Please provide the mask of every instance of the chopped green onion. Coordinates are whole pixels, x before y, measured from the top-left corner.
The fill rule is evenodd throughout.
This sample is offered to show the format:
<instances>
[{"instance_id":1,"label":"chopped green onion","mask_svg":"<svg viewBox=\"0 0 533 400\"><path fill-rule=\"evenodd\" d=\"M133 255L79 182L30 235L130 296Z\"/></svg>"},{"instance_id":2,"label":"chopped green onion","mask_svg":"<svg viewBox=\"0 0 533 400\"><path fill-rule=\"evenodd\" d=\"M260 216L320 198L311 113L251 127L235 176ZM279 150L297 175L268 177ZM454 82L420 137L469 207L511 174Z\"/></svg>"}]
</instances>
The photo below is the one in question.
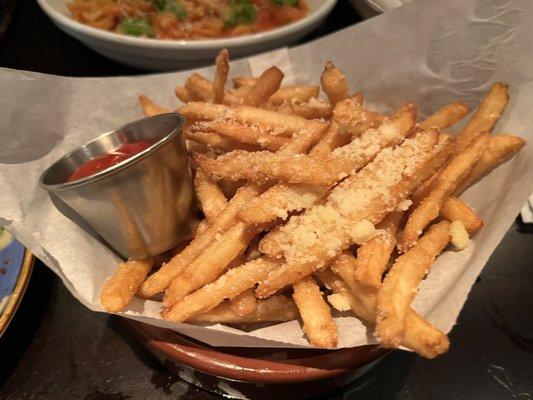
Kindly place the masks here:
<instances>
[{"instance_id":1,"label":"chopped green onion","mask_svg":"<svg viewBox=\"0 0 533 400\"><path fill-rule=\"evenodd\" d=\"M150 21L148 19L138 18L128 18L120 22L119 27L122 33L129 35L136 36L153 36L153 28Z\"/></svg>"},{"instance_id":2,"label":"chopped green onion","mask_svg":"<svg viewBox=\"0 0 533 400\"><path fill-rule=\"evenodd\" d=\"M285 6L290 6L297 7L299 3L299 0L274 0L274 3L278 5Z\"/></svg>"},{"instance_id":3,"label":"chopped green onion","mask_svg":"<svg viewBox=\"0 0 533 400\"><path fill-rule=\"evenodd\" d=\"M257 10L254 4L252 4L251 0L231 0L230 3L231 9L231 13L228 19L225 21L226 25L233 26L240 24L253 24L257 19Z\"/></svg>"},{"instance_id":4,"label":"chopped green onion","mask_svg":"<svg viewBox=\"0 0 533 400\"><path fill-rule=\"evenodd\" d=\"M151 0L152 4L156 10L160 12L173 14L182 20L186 19L188 15L185 9L181 6L177 0Z\"/></svg>"}]
</instances>

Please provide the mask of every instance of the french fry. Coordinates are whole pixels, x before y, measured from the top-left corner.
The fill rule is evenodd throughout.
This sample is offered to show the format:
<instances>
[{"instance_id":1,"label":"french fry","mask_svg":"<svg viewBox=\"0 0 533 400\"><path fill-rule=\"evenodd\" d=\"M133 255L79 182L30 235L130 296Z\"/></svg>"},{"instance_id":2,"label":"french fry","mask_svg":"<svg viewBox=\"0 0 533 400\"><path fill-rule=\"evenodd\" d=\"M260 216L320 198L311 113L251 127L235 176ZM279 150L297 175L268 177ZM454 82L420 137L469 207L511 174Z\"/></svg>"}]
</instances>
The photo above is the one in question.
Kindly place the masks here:
<instances>
[{"instance_id":1,"label":"french fry","mask_svg":"<svg viewBox=\"0 0 533 400\"><path fill-rule=\"evenodd\" d=\"M213 103L219 104L223 102L224 96L224 91L229 71L229 53L227 49L222 49L217 56L215 62L216 65L215 76L212 87L210 100Z\"/></svg>"},{"instance_id":2,"label":"french fry","mask_svg":"<svg viewBox=\"0 0 533 400\"><path fill-rule=\"evenodd\" d=\"M320 159L324 159L330 156L332 151L339 147L346 145L351 139L350 135L346 134L339 124L334 121L333 120L326 133L322 138L311 150L309 154L313 157Z\"/></svg>"},{"instance_id":3,"label":"french fry","mask_svg":"<svg viewBox=\"0 0 533 400\"><path fill-rule=\"evenodd\" d=\"M200 287L213 281L221 275L229 266L232 261L239 255L244 253L249 243L261 231L257 227L238 222L221 235L207 247L178 275L174 278L166 290L163 302L163 306L167 308L171 307L176 302Z\"/></svg>"},{"instance_id":4,"label":"french fry","mask_svg":"<svg viewBox=\"0 0 533 400\"><path fill-rule=\"evenodd\" d=\"M315 85L296 85L292 86L286 86L282 87L272 95L268 101L270 104L279 106L287 102L304 103L308 102L311 98L318 98L320 87Z\"/></svg>"},{"instance_id":5,"label":"french fry","mask_svg":"<svg viewBox=\"0 0 533 400\"><path fill-rule=\"evenodd\" d=\"M407 348L411 349L423 357L431 359L448 351L450 344L448 337L428 322L415 312L412 310L406 314L404 338L402 344Z\"/></svg>"},{"instance_id":6,"label":"french fry","mask_svg":"<svg viewBox=\"0 0 533 400\"><path fill-rule=\"evenodd\" d=\"M348 287L363 304L366 310L374 314L376 313L376 303L377 289L374 287L359 284L356 278L356 273L358 269L357 259L354 256L349 250L344 250L330 265L330 269L337 275L342 278L343 281Z\"/></svg>"},{"instance_id":7,"label":"french fry","mask_svg":"<svg viewBox=\"0 0 533 400\"><path fill-rule=\"evenodd\" d=\"M316 282L311 276L307 276L294 283L293 288L293 298L298 308L301 317L303 321L303 330L307 335L309 340L312 345L323 348L336 348L338 341L338 337L337 326L331 315L330 309L324 300L321 292Z\"/></svg>"},{"instance_id":8,"label":"french fry","mask_svg":"<svg viewBox=\"0 0 533 400\"><path fill-rule=\"evenodd\" d=\"M455 221L459 221L463 224L467 231L471 234L475 233L483 227L484 223L480 216L464 202L456 197L450 196L445 201L440 211L440 216L445 219L451 222Z\"/></svg>"},{"instance_id":9,"label":"french fry","mask_svg":"<svg viewBox=\"0 0 533 400\"><path fill-rule=\"evenodd\" d=\"M257 82L257 78L252 77L238 76L233 78L234 86L235 89L244 88L251 88Z\"/></svg>"},{"instance_id":10,"label":"french fry","mask_svg":"<svg viewBox=\"0 0 533 400\"><path fill-rule=\"evenodd\" d=\"M256 290L256 295L260 298L267 297L280 289L313 272L338 255L352 243L366 238L369 232L368 225L376 224L412 191L420 174L430 173L426 165L435 155L434 149L438 141L438 133L430 131L421 131L392 150L385 149L369 164L358 173L349 177L331 191L325 204L313 206L300 216L293 216L286 225L273 231L282 233L273 240L270 232L261 241L275 240L273 247L281 248L286 263L261 282Z\"/></svg>"},{"instance_id":11,"label":"french fry","mask_svg":"<svg viewBox=\"0 0 533 400\"><path fill-rule=\"evenodd\" d=\"M359 298L352 293L348 285L333 272L330 269L324 268L314 272L314 274L324 286L334 293L342 296L347 299L353 312L358 316L366 321L373 323L375 322L375 314L368 310Z\"/></svg>"},{"instance_id":12,"label":"french fry","mask_svg":"<svg viewBox=\"0 0 533 400\"><path fill-rule=\"evenodd\" d=\"M225 105L215 104L200 102L190 102L178 109L178 111L191 121L230 121L257 126L269 129L273 135L280 135L291 136L305 129L309 128L310 124L305 118L298 116L285 114L273 111L247 106L236 106L232 107Z\"/></svg>"},{"instance_id":13,"label":"french fry","mask_svg":"<svg viewBox=\"0 0 533 400\"><path fill-rule=\"evenodd\" d=\"M140 95L139 97L139 101L146 117L154 116L172 112L168 109L163 107L158 106L150 99L146 96L144 95Z\"/></svg>"},{"instance_id":14,"label":"french fry","mask_svg":"<svg viewBox=\"0 0 533 400\"><path fill-rule=\"evenodd\" d=\"M212 93L212 87L211 82L199 74L194 73L186 80L185 87L191 101L209 101L211 97Z\"/></svg>"},{"instance_id":15,"label":"french fry","mask_svg":"<svg viewBox=\"0 0 533 400\"><path fill-rule=\"evenodd\" d=\"M510 159L524 146L525 142L522 138L508 135L495 135L490 137L490 140L486 148L481 157L455 192L456 196L460 194L469 187L496 168Z\"/></svg>"},{"instance_id":16,"label":"french fry","mask_svg":"<svg viewBox=\"0 0 533 400\"><path fill-rule=\"evenodd\" d=\"M217 216L227 207L227 200L224 194L216 182L207 176L201 169L197 169L194 180L194 185L197 196L201 205L202 210L208 221L212 223Z\"/></svg>"},{"instance_id":17,"label":"french fry","mask_svg":"<svg viewBox=\"0 0 533 400\"><path fill-rule=\"evenodd\" d=\"M247 105L256 107L264 103L279 89L284 76L284 74L276 67L272 67L265 70L250 89L244 99L244 104Z\"/></svg>"},{"instance_id":18,"label":"french fry","mask_svg":"<svg viewBox=\"0 0 533 400\"><path fill-rule=\"evenodd\" d=\"M185 84L186 89L190 100L189 102L196 102L200 101L205 102L209 102L212 97L213 87L210 81L204 77L199 74L193 73L187 80ZM235 105L242 104L242 98L234 95L228 92L226 92L223 99L225 104L231 105Z\"/></svg>"},{"instance_id":19,"label":"french fry","mask_svg":"<svg viewBox=\"0 0 533 400\"><path fill-rule=\"evenodd\" d=\"M185 130L184 133L185 137L191 141L205 145L212 149L227 152L232 151L237 149L249 151L256 151L260 149L260 147L245 143L240 142L219 136L217 133L194 130L194 125Z\"/></svg>"},{"instance_id":20,"label":"french fry","mask_svg":"<svg viewBox=\"0 0 533 400\"><path fill-rule=\"evenodd\" d=\"M446 335L441 332L425 320L412 310L409 310L406 315L406 324L404 338L402 345L416 352L422 356L428 358L433 358L446 352L449 347L449 341ZM338 278L335 273L327 269L323 269L314 273L323 284L334 292L343 295L349 302L352 310L357 316L370 323L375 325L376 313L366 308L363 302L368 303L375 299L375 294L368 298L364 298L365 292L358 291L356 295L351 291L344 281ZM369 291L376 290L375 288L369 288ZM374 304L371 309L376 309Z\"/></svg>"},{"instance_id":21,"label":"french fry","mask_svg":"<svg viewBox=\"0 0 533 400\"><path fill-rule=\"evenodd\" d=\"M423 182L416 188L411 197L411 200L413 204L412 210L413 209L417 208L421 201L430 194L433 189L434 189L437 182L437 177L441 174L445 167L445 164L440 169L433 174L430 178Z\"/></svg>"},{"instance_id":22,"label":"french fry","mask_svg":"<svg viewBox=\"0 0 533 400\"><path fill-rule=\"evenodd\" d=\"M289 216L289 211L300 211L313 205L323 198L326 192L325 188L316 186L304 185L278 184L267 190L259 196L251 200L248 205L239 212L238 218L243 221L254 224L258 224L272 222L278 218L285 219Z\"/></svg>"},{"instance_id":23,"label":"french fry","mask_svg":"<svg viewBox=\"0 0 533 400\"><path fill-rule=\"evenodd\" d=\"M205 232L195 238L182 252L175 256L167 263L163 264L159 270L150 276L141 286L138 295L145 298L149 298L166 289L173 279L182 273L192 261L214 241L217 235L227 230L234 224L238 210L246 204L250 200L262 192L264 188L253 184L250 184L238 190L234 197L230 200L228 205Z\"/></svg>"},{"instance_id":24,"label":"french fry","mask_svg":"<svg viewBox=\"0 0 533 400\"><path fill-rule=\"evenodd\" d=\"M298 115L304 118L309 119L326 119L330 117L332 113L331 106L327 103L323 101L312 98L310 101L302 103L292 102L287 102L282 105L277 107L277 111L282 113Z\"/></svg>"},{"instance_id":25,"label":"french fry","mask_svg":"<svg viewBox=\"0 0 533 400\"><path fill-rule=\"evenodd\" d=\"M177 322L184 322L193 316L210 310L226 299L232 299L244 291L252 287L260 280L267 276L269 272L280 266L281 261L269 259L265 257L251 261L230 270L213 282L202 287L182 299L176 303L168 310L164 312L164 317L169 320Z\"/></svg>"},{"instance_id":26,"label":"french fry","mask_svg":"<svg viewBox=\"0 0 533 400\"><path fill-rule=\"evenodd\" d=\"M419 205L410 215L403 232L398 247L400 251L405 252L414 245L424 229L431 221L438 217L441 208L447 197L454 193L458 186L471 170L474 165L479 159L487 145L490 138L486 135L479 137L466 149L456 155L438 176L436 179L435 188L423 199Z\"/></svg>"},{"instance_id":27,"label":"french fry","mask_svg":"<svg viewBox=\"0 0 533 400\"><path fill-rule=\"evenodd\" d=\"M499 119L509 99L508 92L508 85L499 82L492 85L490 89L481 102L476 112L471 118L460 133L458 137L457 148L459 153L465 149L479 137L484 134L491 132L494 126Z\"/></svg>"},{"instance_id":28,"label":"french fry","mask_svg":"<svg viewBox=\"0 0 533 400\"><path fill-rule=\"evenodd\" d=\"M147 276L154 264L154 259L148 259L137 261L131 260L121 263L111 277L107 280L102 289L100 296L100 301L104 308L109 312L118 312L124 310L132 300L137 290Z\"/></svg>"},{"instance_id":29,"label":"french fry","mask_svg":"<svg viewBox=\"0 0 533 400\"><path fill-rule=\"evenodd\" d=\"M303 154L308 152L322 137L328 128L328 124L317 120L309 121L306 127L300 131L295 133L289 142L281 147L279 153L282 154Z\"/></svg>"},{"instance_id":30,"label":"french fry","mask_svg":"<svg viewBox=\"0 0 533 400\"><path fill-rule=\"evenodd\" d=\"M332 62L328 61L325 66L321 76L321 82L323 90L327 96L330 103L334 105L338 102L348 98L349 94L349 91L346 80L346 76L337 68L336 68Z\"/></svg>"},{"instance_id":31,"label":"french fry","mask_svg":"<svg viewBox=\"0 0 533 400\"><path fill-rule=\"evenodd\" d=\"M435 113L430 116L423 121L419 124L419 128L423 130L434 129L438 129L442 130L451 126L459 121L465 117L468 113L469 109L467 104L463 102L459 101L455 101L443 107Z\"/></svg>"},{"instance_id":32,"label":"french fry","mask_svg":"<svg viewBox=\"0 0 533 400\"><path fill-rule=\"evenodd\" d=\"M188 103L188 102L192 101L187 89L185 87L179 86L175 88L175 94L178 99L184 103Z\"/></svg>"},{"instance_id":33,"label":"french fry","mask_svg":"<svg viewBox=\"0 0 533 400\"><path fill-rule=\"evenodd\" d=\"M354 172L363 167L372 160L375 155L383 148L393 146L397 144L405 137L409 134L414 126L416 115L416 105L413 103L406 103L398 112L392 120L383 122L377 129L368 129L361 136L356 138L344 146L334 149L329 156L324 157L325 161L331 164L330 168L336 170L337 174L341 176L345 176Z\"/></svg>"},{"instance_id":34,"label":"french fry","mask_svg":"<svg viewBox=\"0 0 533 400\"><path fill-rule=\"evenodd\" d=\"M448 161L455 155L456 142L455 137L441 133L439 140L444 149L435 160L435 164L439 164L441 167L434 169L433 174L420 180L418 186L413 192L410 198L412 204L410 208L412 209L416 209L422 200L434 189L437 182L437 177L440 175L447 165Z\"/></svg>"},{"instance_id":35,"label":"french fry","mask_svg":"<svg viewBox=\"0 0 533 400\"><path fill-rule=\"evenodd\" d=\"M298 310L293 300L281 295L277 295L263 300L257 301L257 305L252 312L241 316L235 314L229 301L225 301L209 311L205 313L192 316L186 321L196 323L222 323L229 324L246 323L269 322L282 322L297 319L299 315Z\"/></svg>"},{"instance_id":36,"label":"french fry","mask_svg":"<svg viewBox=\"0 0 533 400\"><path fill-rule=\"evenodd\" d=\"M195 238L199 236L208 229L209 225L209 223L205 219L201 221L200 221L197 226L195 230L194 235L193 237Z\"/></svg>"},{"instance_id":37,"label":"french fry","mask_svg":"<svg viewBox=\"0 0 533 400\"><path fill-rule=\"evenodd\" d=\"M235 315L241 317L254 313L257 307L257 300L255 296L253 288L250 288L230 300L230 304L231 308Z\"/></svg>"},{"instance_id":38,"label":"french fry","mask_svg":"<svg viewBox=\"0 0 533 400\"><path fill-rule=\"evenodd\" d=\"M383 274L387 267L396 243L396 236L398 228L403 216L403 212L392 212L376 227L382 232L361 245L357 250L357 266L354 272L354 280L360 284L377 288L381 285Z\"/></svg>"},{"instance_id":39,"label":"french fry","mask_svg":"<svg viewBox=\"0 0 533 400\"><path fill-rule=\"evenodd\" d=\"M274 152L279 150L283 145L287 144L290 139L286 137L272 135L269 133L255 127L237 123L228 123L214 122L210 126L216 134L228 139L256 146Z\"/></svg>"},{"instance_id":40,"label":"french fry","mask_svg":"<svg viewBox=\"0 0 533 400\"><path fill-rule=\"evenodd\" d=\"M442 221L428 228L427 233L420 238L415 246L397 259L386 276L378 293L377 302L378 314L376 324L376 335L381 344L386 347L398 347L403 339L405 330L405 316L416 293L417 287L434 263L436 258L450 241L450 222Z\"/></svg>"},{"instance_id":41,"label":"french fry","mask_svg":"<svg viewBox=\"0 0 533 400\"><path fill-rule=\"evenodd\" d=\"M408 134L414 125L416 107L410 103L401 108L394 120L380 126L377 131L372 130L355 139L349 144L336 150L329 157L323 154L323 159L338 168L337 173L341 176L349 174L354 171L361 168L369 162L381 148L391 146L397 143ZM307 186L295 185L276 185L251 202L249 206L241 211L239 218L252 223L269 222L279 218L285 219L289 212L308 208L323 197L324 190Z\"/></svg>"},{"instance_id":42,"label":"french fry","mask_svg":"<svg viewBox=\"0 0 533 400\"><path fill-rule=\"evenodd\" d=\"M333 121L337 123L341 126L343 132L353 138L357 137L370 128L377 128L383 121L385 117L378 113L369 111L363 106L361 98L357 96L353 96L336 103L333 112Z\"/></svg>"},{"instance_id":43,"label":"french fry","mask_svg":"<svg viewBox=\"0 0 533 400\"><path fill-rule=\"evenodd\" d=\"M275 180L289 183L328 186L334 183L340 175L330 172L326 164L321 161L306 155L290 155L265 151L253 152L248 152L236 150L225 154L214 159L199 154L194 157L195 164L212 176L235 181L244 179L258 183L263 183Z\"/></svg>"}]
</instances>

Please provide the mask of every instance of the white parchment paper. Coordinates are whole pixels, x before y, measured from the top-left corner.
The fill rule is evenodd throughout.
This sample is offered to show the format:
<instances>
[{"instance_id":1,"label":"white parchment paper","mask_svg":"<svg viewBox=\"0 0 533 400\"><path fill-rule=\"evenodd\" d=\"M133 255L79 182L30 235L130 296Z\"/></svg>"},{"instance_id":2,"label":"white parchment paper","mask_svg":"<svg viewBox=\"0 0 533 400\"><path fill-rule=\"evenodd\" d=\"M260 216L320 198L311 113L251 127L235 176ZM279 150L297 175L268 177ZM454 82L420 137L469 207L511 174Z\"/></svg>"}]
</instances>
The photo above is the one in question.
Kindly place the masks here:
<instances>
[{"instance_id":1,"label":"white parchment paper","mask_svg":"<svg viewBox=\"0 0 533 400\"><path fill-rule=\"evenodd\" d=\"M533 68L533 2L526 0L421 0L306 45L247 60L232 63L232 75L254 73L276 60L297 83L317 83L325 61L332 60L347 73L352 91L364 91L367 101L389 111L407 99L420 102L422 114L428 114L451 100L460 98L474 105L492 82L503 81L510 84L511 101L495 132L516 133L532 142ZM174 87L185 79L191 72L113 78L66 78L0 68L0 222L58 275L76 298L92 310L102 311L98 298L101 287L119 261L114 254L56 210L46 193L38 187L38 177L44 169L63 154L103 132L143 116L136 100L139 94L146 94L159 104L175 108L180 104L173 95ZM529 142L519 155L466 193L464 198L485 218L486 226L477 236L469 248L459 253L449 251L442 255L428 278L423 282L413 306L446 333L452 328L477 276L533 189L533 148ZM247 332L219 325L204 327L166 322L159 318L159 302L135 300L123 316L153 324L168 327L213 345L236 346L308 346L297 320ZM356 318L339 316L340 348L373 342L366 329ZM212 78L212 68L198 71Z\"/></svg>"}]
</instances>

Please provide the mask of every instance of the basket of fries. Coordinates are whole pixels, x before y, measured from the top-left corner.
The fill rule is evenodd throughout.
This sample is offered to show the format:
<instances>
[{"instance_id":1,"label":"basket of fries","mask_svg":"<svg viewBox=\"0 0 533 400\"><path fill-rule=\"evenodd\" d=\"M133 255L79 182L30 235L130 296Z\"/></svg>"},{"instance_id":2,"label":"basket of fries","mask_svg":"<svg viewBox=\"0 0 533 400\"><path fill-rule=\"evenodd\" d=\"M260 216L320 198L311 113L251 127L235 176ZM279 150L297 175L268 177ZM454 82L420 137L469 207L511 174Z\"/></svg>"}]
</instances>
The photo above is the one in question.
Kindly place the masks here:
<instances>
[{"instance_id":1,"label":"basket of fries","mask_svg":"<svg viewBox=\"0 0 533 400\"><path fill-rule=\"evenodd\" d=\"M490 134L508 102L507 84L494 83L456 138L446 132L470 112L465 102L454 101L423 120L417 120L417 105L407 101L390 117L366 107L362 93L350 93L345 74L329 61L325 66L318 85L282 86L283 73L276 67L267 68L259 77L235 77L233 90L225 90L229 69L228 51L222 50L216 60L216 74L212 82L195 73L175 93L186 104L177 110L188 119L184 132L195 171L195 187L205 218L199 225L191 242L152 271L155 260L125 262L103 287L100 300L109 313L123 310L134 296L148 299L163 293L162 317L171 322L240 324L269 323L299 319L310 345L333 350L338 344L338 328L333 316L337 313L351 313L372 329L379 344L386 348L406 347L429 359L447 351L450 344L446 335L410 308L418 287L443 250L462 251L485 223L460 196L462 192L515 154L525 142L518 136ZM142 95L140 101L146 116L169 112ZM318 99L320 87L328 101Z\"/></svg>"}]
</instances>

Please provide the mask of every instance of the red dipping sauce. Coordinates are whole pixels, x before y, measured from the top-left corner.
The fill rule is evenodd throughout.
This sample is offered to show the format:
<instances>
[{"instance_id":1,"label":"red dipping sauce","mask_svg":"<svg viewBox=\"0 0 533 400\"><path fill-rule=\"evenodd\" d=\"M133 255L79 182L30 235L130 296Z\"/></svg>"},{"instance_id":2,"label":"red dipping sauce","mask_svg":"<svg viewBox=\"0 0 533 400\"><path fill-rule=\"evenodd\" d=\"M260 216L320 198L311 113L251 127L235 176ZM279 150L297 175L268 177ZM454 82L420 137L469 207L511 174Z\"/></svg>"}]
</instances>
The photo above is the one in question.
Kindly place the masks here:
<instances>
[{"instance_id":1,"label":"red dipping sauce","mask_svg":"<svg viewBox=\"0 0 533 400\"><path fill-rule=\"evenodd\" d=\"M121 162L150 147L152 145L145 141L138 141L132 143L124 144L115 149L112 153L103 154L85 162L79 167L68 177L67 182L69 182L90 176L95 174Z\"/></svg>"}]
</instances>

